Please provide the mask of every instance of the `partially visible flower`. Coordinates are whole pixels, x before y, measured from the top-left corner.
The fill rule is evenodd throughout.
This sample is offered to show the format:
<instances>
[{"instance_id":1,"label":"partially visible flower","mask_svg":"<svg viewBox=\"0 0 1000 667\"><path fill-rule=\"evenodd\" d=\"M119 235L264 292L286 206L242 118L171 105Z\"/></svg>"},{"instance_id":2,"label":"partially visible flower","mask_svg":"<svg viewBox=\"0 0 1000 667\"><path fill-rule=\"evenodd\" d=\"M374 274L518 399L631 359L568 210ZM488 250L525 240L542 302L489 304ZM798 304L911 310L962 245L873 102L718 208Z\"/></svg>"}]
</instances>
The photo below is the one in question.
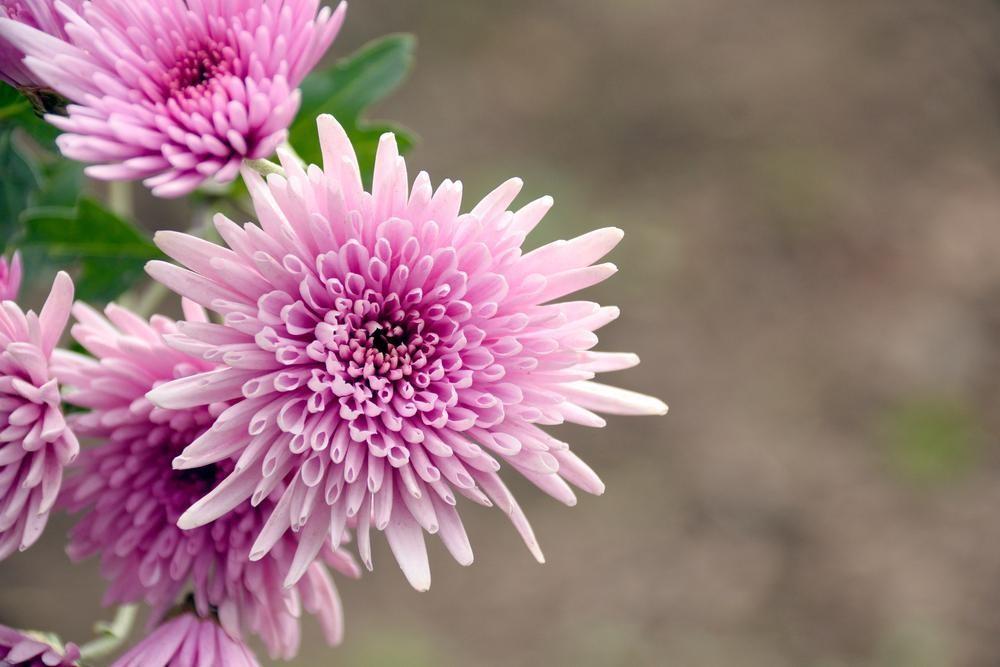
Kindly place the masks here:
<instances>
[{"instance_id":1,"label":"partially visible flower","mask_svg":"<svg viewBox=\"0 0 1000 667\"><path fill-rule=\"evenodd\" d=\"M290 482L250 555L261 559L287 530L300 533L302 542L317 550L330 530L336 540L348 521L356 521L361 558L371 567L369 526L385 532L394 555L414 588L428 589L430 576L423 532L437 533L459 563L470 564L473 555L456 506L456 492L482 505L495 504L509 515L537 560L543 557L526 518L498 474L501 459L541 489L569 506L577 502L568 482L595 495L605 490L597 475L563 443L540 427L568 422L599 428L606 423L595 412L632 415L666 413L666 406L657 399L592 381L596 374L635 366L635 354L591 351L599 340L594 332L620 315L617 308L560 299L612 276L615 265L596 263L622 239L621 229L603 229L524 253L521 244L552 204L548 197L509 212L522 183L515 179L504 184L466 214L461 214L461 185L447 180L435 192L426 173L418 175L410 191L405 164L390 133L381 138L371 194L363 190L357 160L346 133L331 116L318 118L325 167L302 168L289 153L279 150L286 176L244 173L261 225L241 227L220 216L215 225L230 249L174 232L158 233L158 246L189 269L152 261L148 273L174 290L220 313L224 326L180 325L181 335L168 337L169 344L223 364L220 368L164 384L149 394L154 403L177 410L232 401L208 432L184 450L174 466L190 469L239 455L241 463L217 488L183 514L178 524L188 529L214 520L287 477Z\"/></svg>"},{"instance_id":2,"label":"partially visible flower","mask_svg":"<svg viewBox=\"0 0 1000 667\"><path fill-rule=\"evenodd\" d=\"M77 659L81 656L78 647L71 643L66 645L65 649L61 651L54 646L50 639L37 633L25 632L20 631L0 625L0 667L78 667Z\"/></svg>"},{"instance_id":3,"label":"partially visible flower","mask_svg":"<svg viewBox=\"0 0 1000 667\"><path fill-rule=\"evenodd\" d=\"M324 543L321 562L313 562L313 552L299 553L297 536L288 533L265 559L249 563L250 546L275 505L271 497L261 496L256 507L246 502L212 524L185 531L175 525L182 512L241 464L227 459L197 469L173 470L170 461L206 430L227 405L222 403L181 410L155 408L144 395L164 382L217 368L214 364L167 347L161 336L177 333L175 322L158 315L148 322L114 303L106 308L107 319L80 302L72 310L78 322L72 328L73 336L93 357L57 350L52 367L61 383L67 386L66 401L90 410L70 419L79 436L97 439L101 444L84 450L64 488L61 504L85 514L72 530L68 550L74 561L100 554L103 575L111 582L104 600L108 605L146 600L162 616L190 589L199 615L205 616L216 609L221 625L235 638L248 631L260 635L273 657L292 658L298 650L300 607L318 617L330 644L340 643L343 633L343 608L325 563L352 577L360 573L349 554ZM191 326L213 329L200 306L185 303ZM281 578L289 568L305 574L295 587L285 589Z\"/></svg>"},{"instance_id":4,"label":"partially visible flower","mask_svg":"<svg viewBox=\"0 0 1000 667\"><path fill-rule=\"evenodd\" d=\"M258 662L248 647L242 642L231 637L213 620L200 618L191 613L184 613L162 625L113 663L111 667L259 667Z\"/></svg>"},{"instance_id":5,"label":"partially visible flower","mask_svg":"<svg viewBox=\"0 0 1000 667\"><path fill-rule=\"evenodd\" d=\"M9 263L5 258L0 258L0 301L7 300L16 300L19 292L22 278L22 267L20 254L15 252L12 259Z\"/></svg>"},{"instance_id":6,"label":"partially visible flower","mask_svg":"<svg viewBox=\"0 0 1000 667\"><path fill-rule=\"evenodd\" d=\"M67 425L62 414L59 386L50 368L50 358L67 322L74 293L73 284L68 275L60 272L39 315L30 310L26 313L13 301L0 302L0 561L16 550L25 550L35 542L42 532L60 490L64 467L76 458L79 450L77 438Z\"/></svg>"},{"instance_id":7,"label":"partially visible flower","mask_svg":"<svg viewBox=\"0 0 1000 667\"><path fill-rule=\"evenodd\" d=\"M62 40L66 40L65 22L55 9L55 0L0 0L0 17L19 22ZM22 88L35 88L42 87L37 78L23 63L24 52L0 36L0 79L12 85ZM61 0L68 6L77 11L82 7L84 0Z\"/></svg>"},{"instance_id":8,"label":"partially visible flower","mask_svg":"<svg viewBox=\"0 0 1000 667\"><path fill-rule=\"evenodd\" d=\"M105 180L142 179L160 197L185 195L210 178L225 183L236 177L242 159L266 158L284 138L300 104L299 84L327 50L342 24L346 5L319 8L319 0L158 0L150 3L133 0L104 0L84 4L79 13L59 4L58 9L67 21L65 41L11 20L0 20L0 39L5 39L28 54L23 63L40 80L71 101L67 117L51 115L46 119L64 131L57 141L66 157L94 164L86 170L90 176Z\"/></svg>"}]
</instances>

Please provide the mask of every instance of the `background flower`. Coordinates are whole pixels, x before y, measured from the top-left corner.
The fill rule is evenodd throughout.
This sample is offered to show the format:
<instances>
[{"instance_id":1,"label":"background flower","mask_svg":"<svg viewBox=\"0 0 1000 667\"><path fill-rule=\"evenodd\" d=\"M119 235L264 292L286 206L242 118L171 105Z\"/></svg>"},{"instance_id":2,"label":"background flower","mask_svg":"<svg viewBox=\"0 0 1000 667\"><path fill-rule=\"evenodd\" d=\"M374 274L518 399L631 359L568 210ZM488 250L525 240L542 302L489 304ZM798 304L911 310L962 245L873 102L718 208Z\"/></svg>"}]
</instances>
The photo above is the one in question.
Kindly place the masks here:
<instances>
[{"instance_id":1,"label":"background flower","mask_svg":"<svg viewBox=\"0 0 1000 667\"><path fill-rule=\"evenodd\" d=\"M259 667L259 663L245 644L232 638L213 620L201 619L190 613L185 613L164 624L142 640L132 649L113 663L112 667L244 667Z\"/></svg>"},{"instance_id":2,"label":"background flower","mask_svg":"<svg viewBox=\"0 0 1000 667\"><path fill-rule=\"evenodd\" d=\"M14 21L0 19L0 36L29 55L23 62L36 77L72 101L66 117L51 115L46 118L65 132L57 141L65 156L94 164L86 172L99 179L142 179L158 196L171 197L189 193L209 177L224 183L236 177L242 159L267 157L284 138L300 104L298 85L331 44L342 23L346 6L319 8L319 0L205 0L191 4L178 0L137 3L131 0L103 0L85 4L79 13L60 6L67 22L66 41Z\"/></svg>"},{"instance_id":3,"label":"background flower","mask_svg":"<svg viewBox=\"0 0 1000 667\"><path fill-rule=\"evenodd\" d=\"M12 300L0 303L0 561L17 550L29 548L42 533L61 487L64 467L76 457L79 447L76 437L63 418L58 384L50 369L50 358L67 322L73 297L73 283L67 274L59 272L40 314L25 312Z\"/></svg>"},{"instance_id":4,"label":"background flower","mask_svg":"<svg viewBox=\"0 0 1000 667\"><path fill-rule=\"evenodd\" d=\"M63 19L55 9L55 0L0 0L0 17L19 22L60 39L66 39ZM36 77L23 63L24 53L7 40L0 37L0 79L19 87L43 87ZM64 4L75 11L79 11L85 0L63 0Z\"/></svg>"},{"instance_id":5,"label":"background flower","mask_svg":"<svg viewBox=\"0 0 1000 667\"><path fill-rule=\"evenodd\" d=\"M178 410L232 400L212 429L185 450L175 463L178 468L198 467L239 453L244 464L182 516L179 525L190 528L212 521L289 475L290 483L253 548L251 558L262 558L288 529L300 532L302 544L318 549L331 531L335 543L349 520L357 521L361 556L370 568L369 527L382 530L412 586L424 590L431 584L422 531L438 534L459 563L471 563L473 554L455 506L456 492L484 505L495 504L508 514L537 559L544 560L527 520L497 473L501 458L544 491L572 506L576 499L567 482L598 495L605 487L587 465L539 426L567 422L603 427L597 411L622 414L662 414L667 408L656 399L593 382L594 374L636 365L635 355L593 352L596 329L618 317L618 310L583 301L557 301L614 274L613 264L593 264L619 242L621 230L604 229L523 255L520 244L552 205L546 197L512 213L507 210L520 188L519 180L508 181L465 214L461 214L461 185L447 180L435 192L426 173L419 174L410 192L405 165L390 134L382 137L371 195L363 190L354 153L341 127L331 116L318 119L325 166L302 169L294 158L279 151L288 178L244 173L262 226L240 227L220 216L216 226L231 250L182 234L163 232L156 237L161 248L191 270L156 261L149 265L150 274L179 293L220 312L225 326L180 325L181 335L168 337L168 343L222 363L224 367L162 385L149 395L156 404Z\"/></svg>"},{"instance_id":6,"label":"background flower","mask_svg":"<svg viewBox=\"0 0 1000 667\"><path fill-rule=\"evenodd\" d=\"M0 625L0 665L7 667L76 667L80 654L77 646L71 643L61 651L55 648L48 640L34 633L20 631Z\"/></svg>"},{"instance_id":7,"label":"background flower","mask_svg":"<svg viewBox=\"0 0 1000 667\"><path fill-rule=\"evenodd\" d=\"M22 267L20 254L15 252L9 263L5 258L0 258L0 301L7 300L16 300L20 289L22 277Z\"/></svg>"},{"instance_id":8,"label":"background flower","mask_svg":"<svg viewBox=\"0 0 1000 667\"><path fill-rule=\"evenodd\" d=\"M294 657L300 640L299 608L318 616L330 644L341 642L344 616L326 564L354 577L360 573L348 554L325 543L321 551L322 563L296 556L298 542L290 532L264 560L248 562L250 545L275 503L265 494L254 508L247 501L212 524L183 532L175 524L182 511L243 463L225 459L197 469L173 471L170 461L207 429L226 405L222 403L180 410L156 408L144 397L147 391L166 381L213 369L216 365L164 346L162 335L176 332L174 321L155 315L149 323L114 303L106 308L107 319L80 302L72 310L78 322L72 329L74 337L94 358L59 350L54 365L60 380L72 388L65 400L91 410L72 419L76 431L101 443L84 451L61 497L70 510L85 513L71 533L69 553L75 561L100 553L103 573L110 583L104 603L148 601L157 617L168 611L185 591L192 590L199 615L206 616L215 608L222 626L236 638L245 630L261 635L273 657ZM186 305L191 326L211 328L199 306ZM306 575L297 586L285 589L281 577L292 567Z\"/></svg>"}]
</instances>

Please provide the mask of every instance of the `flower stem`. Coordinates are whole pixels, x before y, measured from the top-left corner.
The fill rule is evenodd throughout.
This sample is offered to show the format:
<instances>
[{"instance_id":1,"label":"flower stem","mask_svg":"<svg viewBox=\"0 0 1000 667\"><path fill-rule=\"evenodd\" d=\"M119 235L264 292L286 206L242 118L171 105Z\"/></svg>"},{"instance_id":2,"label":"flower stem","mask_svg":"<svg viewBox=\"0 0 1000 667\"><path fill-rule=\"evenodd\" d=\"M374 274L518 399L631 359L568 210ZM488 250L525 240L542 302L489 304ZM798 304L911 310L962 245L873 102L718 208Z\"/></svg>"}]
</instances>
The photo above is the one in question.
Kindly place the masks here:
<instances>
[{"instance_id":1,"label":"flower stem","mask_svg":"<svg viewBox=\"0 0 1000 667\"><path fill-rule=\"evenodd\" d=\"M108 188L108 203L112 211L120 217L130 221L134 214L134 205L132 188L132 184L127 181L110 181Z\"/></svg>"},{"instance_id":2,"label":"flower stem","mask_svg":"<svg viewBox=\"0 0 1000 667\"><path fill-rule=\"evenodd\" d=\"M94 627L99 636L80 647L81 659L87 661L103 658L117 651L127 640L130 634L136 618L138 609L137 605L132 604L120 606L117 610L114 619L110 622L98 622Z\"/></svg>"},{"instance_id":3,"label":"flower stem","mask_svg":"<svg viewBox=\"0 0 1000 667\"><path fill-rule=\"evenodd\" d=\"M247 167L256 171L265 177L271 174L275 174L284 175L284 170L280 165L265 159L255 159L251 160L245 160L244 163Z\"/></svg>"}]
</instances>

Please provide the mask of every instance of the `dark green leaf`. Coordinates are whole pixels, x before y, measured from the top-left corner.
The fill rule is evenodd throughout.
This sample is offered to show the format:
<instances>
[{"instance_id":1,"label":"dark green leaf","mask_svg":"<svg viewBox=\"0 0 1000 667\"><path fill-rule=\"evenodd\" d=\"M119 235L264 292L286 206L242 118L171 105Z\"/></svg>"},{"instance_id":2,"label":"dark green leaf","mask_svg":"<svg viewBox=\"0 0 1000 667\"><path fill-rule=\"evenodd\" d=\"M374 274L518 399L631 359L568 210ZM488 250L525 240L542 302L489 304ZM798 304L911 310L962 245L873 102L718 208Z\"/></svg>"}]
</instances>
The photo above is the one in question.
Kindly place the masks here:
<instances>
[{"instance_id":1,"label":"dark green leaf","mask_svg":"<svg viewBox=\"0 0 1000 667\"><path fill-rule=\"evenodd\" d=\"M76 208L55 207L34 209L24 217L25 232L19 245L27 258L43 262L58 268L77 266L79 270L76 277L77 297L85 301L104 302L112 300L132 286L135 281L142 276L145 263L162 255L151 241L128 222L106 210L97 202L83 197Z\"/></svg>"},{"instance_id":2,"label":"dark green leaf","mask_svg":"<svg viewBox=\"0 0 1000 667\"><path fill-rule=\"evenodd\" d=\"M15 143L12 130L0 131L0 192L0 250L3 250L20 231L19 220L22 213L27 207L31 196L39 186L39 177L35 169Z\"/></svg>"},{"instance_id":3,"label":"dark green leaf","mask_svg":"<svg viewBox=\"0 0 1000 667\"><path fill-rule=\"evenodd\" d=\"M362 118L366 109L392 92L404 80L412 66L416 41L413 35L389 35L371 42L353 54L326 69L313 72L302 84L303 101L300 112L290 131L290 142L306 163L320 163L321 157L315 122L316 116L326 113L334 115L347 132L357 152L363 176L369 183L379 136L386 131L395 131L401 152L409 149L414 143L414 137L403 128L385 123L367 122Z\"/></svg>"},{"instance_id":4,"label":"dark green leaf","mask_svg":"<svg viewBox=\"0 0 1000 667\"><path fill-rule=\"evenodd\" d=\"M0 81L0 130L16 128L21 128L35 139L40 146L50 151L55 151L54 142L59 133L58 129L43 120L37 107L49 105L49 100L36 99L34 102L16 89Z\"/></svg>"}]
</instances>

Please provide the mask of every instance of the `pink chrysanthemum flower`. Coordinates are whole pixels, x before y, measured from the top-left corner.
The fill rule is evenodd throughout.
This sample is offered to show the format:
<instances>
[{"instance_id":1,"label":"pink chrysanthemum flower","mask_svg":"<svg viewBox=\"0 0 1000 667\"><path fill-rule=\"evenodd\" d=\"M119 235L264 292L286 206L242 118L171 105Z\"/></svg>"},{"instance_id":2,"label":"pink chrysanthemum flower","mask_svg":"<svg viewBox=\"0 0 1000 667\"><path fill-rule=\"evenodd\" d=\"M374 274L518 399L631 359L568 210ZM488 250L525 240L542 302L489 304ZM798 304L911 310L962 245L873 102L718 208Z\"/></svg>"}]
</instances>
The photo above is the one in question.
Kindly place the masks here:
<instances>
[{"instance_id":1,"label":"pink chrysanthemum flower","mask_svg":"<svg viewBox=\"0 0 1000 667\"><path fill-rule=\"evenodd\" d=\"M185 613L163 624L124 655L113 663L113 667L259 667L259 663L246 645L230 636L212 620L200 619L189 613Z\"/></svg>"},{"instance_id":2,"label":"pink chrysanthemum flower","mask_svg":"<svg viewBox=\"0 0 1000 667\"><path fill-rule=\"evenodd\" d=\"M483 505L496 504L508 514L538 560L543 558L526 518L497 473L502 459L546 492L572 506L576 499L566 481L597 495L605 488L590 468L540 426L566 422L604 426L596 411L623 414L662 414L667 407L654 398L592 382L595 373L636 365L636 355L590 351L598 341L593 331L618 317L618 309L581 301L557 302L563 297L604 280L615 272L613 264L593 264L620 242L621 230L605 229L523 254L521 244L552 204L546 197L513 213L507 210L520 188L519 180L508 181L463 216L460 184L446 180L435 192L426 173L420 173L409 192L405 165L392 135L384 135L378 148L372 194L364 192L355 154L342 128L328 115L318 120L325 167L300 168L295 158L279 150L286 176L244 173L262 226L239 226L219 215L215 225L230 249L172 231L157 234L158 246L190 270L162 262L150 263L148 273L174 290L222 314L224 324L180 325L180 335L168 337L168 344L225 364L222 368L162 385L150 394L154 403L177 410L224 401L233 402L212 428L174 461L177 468L197 467L239 454L243 465L181 517L180 526L190 528L219 518L250 497L257 503L287 476L291 481L252 550L252 558L262 558L290 528L317 550L331 531L335 542L347 521L356 520L361 558L371 567L369 526L382 530L412 586L425 590L431 581L422 531L438 534L459 563L471 563L473 554L457 512L454 490Z\"/></svg>"},{"instance_id":3,"label":"pink chrysanthemum flower","mask_svg":"<svg viewBox=\"0 0 1000 667\"><path fill-rule=\"evenodd\" d=\"M22 267L20 254L15 252L14 256L9 263L5 258L0 258L0 301L9 300L16 300L19 292L22 279Z\"/></svg>"},{"instance_id":4,"label":"pink chrysanthemum flower","mask_svg":"<svg viewBox=\"0 0 1000 667\"><path fill-rule=\"evenodd\" d=\"M60 39L66 39L63 20L55 10L55 0L0 0L0 18L6 18L24 24ZM35 88L43 86L23 63L24 53L6 40L0 37L0 78L13 86ZM85 0L62 0L70 7L78 11Z\"/></svg>"},{"instance_id":5,"label":"pink chrysanthemum flower","mask_svg":"<svg viewBox=\"0 0 1000 667\"><path fill-rule=\"evenodd\" d=\"M66 41L10 20L0 20L0 37L28 54L23 63L40 80L70 100L67 117L51 115L46 118L65 132L57 141L64 155L91 164L86 173L101 180L141 179L161 197L185 195L210 177L224 183L236 177L241 160L267 157L284 138L300 104L299 84L328 48L342 24L346 5L319 8L319 0L158 0L150 3L131 0L97 0L85 4L79 14L60 2L55 5L66 21Z\"/></svg>"},{"instance_id":6,"label":"pink chrysanthemum flower","mask_svg":"<svg viewBox=\"0 0 1000 667\"><path fill-rule=\"evenodd\" d=\"M25 550L35 542L43 530L62 484L63 468L77 456L79 444L72 430L68 428L62 414L59 387L50 367L50 357L66 325L73 297L73 283L67 274L59 273L41 313L25 312L12 300L0 303L0 561L16 550Z\"/></svg>"},{"instance_id":7,"label":"pink chrysanthemum flower","mask_svg":"<svg viewBox=\"0 0 1000 667\"><path fill-rule=\"evenodd\" d=\"M77 661L80 656L78 647L70 642L62 652L53 646L48 638L42 637L34 633L23 632L0 625L0 667L77 667Z\"/></svg>"},{"instance_id":8,"label":"pink chrysanthemum flower","mask_svg":"<svg viewBox=\"0 0 1000 667\"><path fill-rule=\"evenodd\" d=\"M192 590L197 611L204 617L215 609L224 628L237 639L245 630L261 636L273 657L292 658L298 650L300 607L318 617L330 644L340 643L343 633L342 607L326 565L354 577L360 572L348 553L323 544L322 563L297 548L297 537L290 533L263 560L248 562L250 546L275 504L266 498L256 508L245 502L212 524L184 532L175 525L180 514L241 464L227 459L193 470L173 470L170 461L207 429L227 404L221 403L178 410L154 407L144 396L152 388L173 379L213 370L216 365L164 346L161 336L176 332L175 322L157 315L149 323L117 305L107 306L107 319L80 302L72 310L78 322L72 329L73 336L94 358L59 350L53 364L61 383L71 388L65 400L90 410L71 419L76 433L102 442L98 446L84 450L61 496L70 510L87 512L72 531L68 552L75 561L100 553L104 575L111 583L104 600L106 605L147 600L157 617L169 610L188 589ZM298 585L286 590L281 581L289 569L305 575ZM186 304L187 316L205 327L205 312L193 304Z\"/></svg>"}]
</instances>

